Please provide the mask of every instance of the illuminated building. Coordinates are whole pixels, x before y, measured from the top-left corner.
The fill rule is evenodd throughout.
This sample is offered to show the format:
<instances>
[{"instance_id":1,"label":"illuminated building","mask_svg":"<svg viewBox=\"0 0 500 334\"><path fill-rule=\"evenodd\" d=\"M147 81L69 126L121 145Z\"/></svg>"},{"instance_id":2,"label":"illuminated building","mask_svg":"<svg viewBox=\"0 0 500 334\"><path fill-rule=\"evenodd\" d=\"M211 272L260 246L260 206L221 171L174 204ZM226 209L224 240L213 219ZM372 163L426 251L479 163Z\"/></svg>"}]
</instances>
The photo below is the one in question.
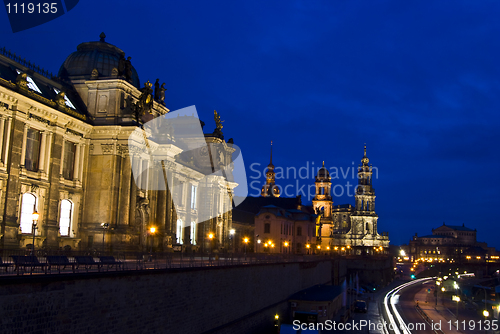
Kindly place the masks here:
<instances>
[{"instance_id":1,"label":"illuminated building","mask_svg":"<svg viewBox=\"0 0 500 334\"><path fill-rule=\"evenodd\" d=\"M169 185L177 185L183 201L175 210L170 192L154 190L151 184L158 182L159 176L150 172L150 159L138 147L129 145L129 137L139 125L147 121L146 116L153 118L170 112L165 105L163 88L148 82L142 88L137 72L123 51L105 41L105 35L101 34L100 41L82 43L64 62L56 77L2 48L0 55L0 248L25 248L30 246L34 232L36 249L67 249L146 250L148 243L148 230L155 225L154 249L167 250L175 244L183 244L186 248L201 249L207 242L207 232L215 233L216 247L227 247L229 230L231 226L231 202L224 201L214 195L211 202L226 210L224 214L198 224L192 224L201 210L210 210L199 199L207 190L197 182L200 172L179 156L184 149L175 146L175 138L171 137L173 154L165 158L165 174ZM206 141L220 144L226 149L218 155L216 163L231 157L233 149L227 145L218 126L215 132L205 134ZM35 209L39 213L38 228L33 232L31 216ZM144 171L135 182L131 172L134 166ZM143 97L150 107L144 115L139 114L146 109L138 106ZM157 147L161 144L151 142L151 147Z\"/></svg>"}]
</instances>

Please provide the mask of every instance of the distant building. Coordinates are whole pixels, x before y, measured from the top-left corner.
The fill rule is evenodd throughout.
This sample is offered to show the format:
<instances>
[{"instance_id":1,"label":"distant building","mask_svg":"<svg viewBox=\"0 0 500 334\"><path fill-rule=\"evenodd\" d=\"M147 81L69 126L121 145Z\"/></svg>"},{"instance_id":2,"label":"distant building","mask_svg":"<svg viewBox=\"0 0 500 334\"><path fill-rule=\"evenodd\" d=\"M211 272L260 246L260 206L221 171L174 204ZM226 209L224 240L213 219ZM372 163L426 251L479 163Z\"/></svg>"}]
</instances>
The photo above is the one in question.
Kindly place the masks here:
<instances>
[{"instance_id":1,"label":"distant building","mask_svg":"<svg viewBox=\"0 0 500 334\"><path fill-rule=\"evenodd\" d=\"M261 197L255 198L250 197L237 207L233 209L233 214L238 211L240 218L242 211L255 216L254 248L256 252L268 252L302 254L335 253L343 255L356 255L385 253L389 244L388 232L383 232L381 236L377 231L378 216L375 212L375 194L372 184L372 167L368 165L369 161L366 155L366 146L362 160L362 164L358 169L358 184L355 196L355 206L348 204L334 206L331 194L331 178L328 171L324 166L318 170L315 180L316 193L311 206L302 205L300 196L295 199L279 197L279 188L276 184L271 146L271 160L266 173L266 182L262 189ZM292 201L298 201L291 205Z\"/></svg>"},{"instance_id":2,"label":"distant building","mask_svg":"<svg viewBox=\"0 0 500 334\"><path fill-rule=\"evenodd\" d=\"M436 229L432 229L432 234L419 237L416 233L409 244L409 256L411 261L418 259L441 261L483 262L490 260L498 260L498 255L495 249L487 246L485 242L477 242L476 237L477 231L464 226L446 225L445 223Z\"/></svg>"},{"instance_id":3,"label":"distant building","mask_svg":"<svg viewBox=\"0 0 500 334\"><path fill-rule=\"evenodd\" d=\"M378 216L375 211L375 193L372 183L372 167L366 154L366 145L361 165L358 169L358 184L356 190L354 207L349 204L338 205L334 206L330 193L331 189L331 179L328 171L324 166L318 171L315 182L316 188L316 194L312 201L314 212L322 217L317 224L317 242L323 252L332 250L355 255L368 254L374 254L385 251L389 245L388 232L383 232L381 236L377 231Z\"/></svg>"}]
</instances>

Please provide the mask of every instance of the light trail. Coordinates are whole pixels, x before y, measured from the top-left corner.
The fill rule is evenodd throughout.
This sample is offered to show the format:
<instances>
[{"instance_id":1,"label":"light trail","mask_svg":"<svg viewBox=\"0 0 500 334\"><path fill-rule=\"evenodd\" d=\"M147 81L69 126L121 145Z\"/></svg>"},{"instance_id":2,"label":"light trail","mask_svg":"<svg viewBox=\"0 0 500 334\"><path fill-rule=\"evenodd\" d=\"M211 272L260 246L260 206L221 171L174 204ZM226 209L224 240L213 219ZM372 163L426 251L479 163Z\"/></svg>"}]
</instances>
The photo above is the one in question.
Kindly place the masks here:
<instances>
[{"instance_id":1,"label":"light trail","mask_svg":"<svg viewBox=\"0 0 500 334\"><path fill-rule=\"evenodd\" d=\"M384 303L385 312L389 321L388 322L388 327L396 334L412 334L398 311L396 306L398 302L399 298L399 291L405 288L415 284L419 284L425 281L432 280L432 277L428 277L414 280L400 285L386 293L383 303ZM387 333L387 328L383 327L386 331ZM397 320L396 322L395 317Z\"/></svg>"}]
</instances>

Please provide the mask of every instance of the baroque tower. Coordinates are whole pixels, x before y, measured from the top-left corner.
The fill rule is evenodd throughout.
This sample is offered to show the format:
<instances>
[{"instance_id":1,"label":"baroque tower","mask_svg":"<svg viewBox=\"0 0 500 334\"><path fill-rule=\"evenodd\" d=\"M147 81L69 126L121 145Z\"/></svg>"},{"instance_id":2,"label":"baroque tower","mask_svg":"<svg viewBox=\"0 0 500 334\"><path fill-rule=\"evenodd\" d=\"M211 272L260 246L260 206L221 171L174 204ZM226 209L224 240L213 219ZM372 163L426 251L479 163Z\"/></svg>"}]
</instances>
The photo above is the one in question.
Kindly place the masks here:
<instances>
[{"instance_id":1,"label":"baroque tower","mask_svg":"<svg viewBox=\"0 0 500 334\"><path fill-rule=\"evenodd\" d=\"M266 173L266 184L262 187L261 194L262 197L279 197L280 195L280 191L278 187L276 186L275 181L275 177L274 166L272 163L272 140L271 143L270 164L268 165L268 169Z\"/></svg>"},{"instance_id":2,"label":"baroque tower","mask_svg":"<svg viewBox=\"0 0 500 334\"><path fill-rule=\"evenodd\" d=\"M362 163L358 168L358 184L356 188L354 213L351 217L352 229L353 234L376 237L377 235L377 221L378 217L375 211L375 192L372 186L372 181L373 169L366 154L366 144L364 150L364 155L360 162Z\"/></svg>"},{"instance_id":3,"label":"baroque tower","mask_svg":"<svg viewBox=\"0 0 500 334\"><path fill-rule=\"evenodd\" d=\"M315 179L315 187L316 189L315 196L312 201L313 207L316 214L320 215L324 218L330 218L332 210L332 203L333 203L331 195L331 178L328 171L325 167L323 161L323 166L319 169Z\"/></svg>"}]
</instances>

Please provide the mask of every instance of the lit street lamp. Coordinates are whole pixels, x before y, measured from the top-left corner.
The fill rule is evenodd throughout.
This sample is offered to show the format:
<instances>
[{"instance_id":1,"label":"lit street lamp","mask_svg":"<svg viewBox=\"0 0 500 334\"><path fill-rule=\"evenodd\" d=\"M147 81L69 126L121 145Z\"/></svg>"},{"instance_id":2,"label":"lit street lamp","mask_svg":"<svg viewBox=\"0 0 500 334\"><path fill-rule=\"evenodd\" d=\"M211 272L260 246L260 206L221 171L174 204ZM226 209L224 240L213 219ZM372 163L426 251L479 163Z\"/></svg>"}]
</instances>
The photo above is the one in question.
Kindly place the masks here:
<instances>
[{"instance_id":1,"label":"lit street lamp","mask_svg":"<svg viewBox=\"0 0 500 334\"><path fill-rule=\"evenodd\" d=\"M105 250L105 233L106 231L109 227L109 223L101 223L101 227L103 228L103 234L102 249L103 254Z\"/></svg>"},{"instance_id":2,"label":"lit street lamp","mask_svg":"<svg viewBox=\"0 0 500 334\"><path fill-rule=\"evenodd\" d=\"M229 238L231 241L231 250L233 254L234 252L234 243L233 238L235 234L235 229L230 229L229 232Z\"/></svg>"},{"instance_id":3,"label":"lit street lamp","mask_svg":"<svg viewBox=\"0 0 500 334\"><path fill-rule=\"evenodd\" d=\"M247 245L249 241L249 238L247 237L246 236L243 240L243 241L245 244L245 259L246 261L247 249Z\"/></svg>"},{"instance_id":4,"label":"lit street lamp","mask_svg":"<svg viewBox=\"0 0 500 334\"><path fill-rule=\"evenodd\" d=\"M154 239L154 235L156 231L156 228L154 227L150 227L149 231L151 236L151 240L150 257L150 262L152 258L152 254Z\"/></svg>"},{"instance_id":5,"label":"lit street lamp","mask_svg":"<svg viewBox=\"0 0 500 334\"><path fill-rule=\"evenodd\" d=\"M39 220L39 215L35 208L34 211L32 215L33 224L32 225L32 232L33 236L32 249L32 255L35 256L35 232L37 228L38 230L37 224L38 218Z\"/></svg>"}]
</instances>

